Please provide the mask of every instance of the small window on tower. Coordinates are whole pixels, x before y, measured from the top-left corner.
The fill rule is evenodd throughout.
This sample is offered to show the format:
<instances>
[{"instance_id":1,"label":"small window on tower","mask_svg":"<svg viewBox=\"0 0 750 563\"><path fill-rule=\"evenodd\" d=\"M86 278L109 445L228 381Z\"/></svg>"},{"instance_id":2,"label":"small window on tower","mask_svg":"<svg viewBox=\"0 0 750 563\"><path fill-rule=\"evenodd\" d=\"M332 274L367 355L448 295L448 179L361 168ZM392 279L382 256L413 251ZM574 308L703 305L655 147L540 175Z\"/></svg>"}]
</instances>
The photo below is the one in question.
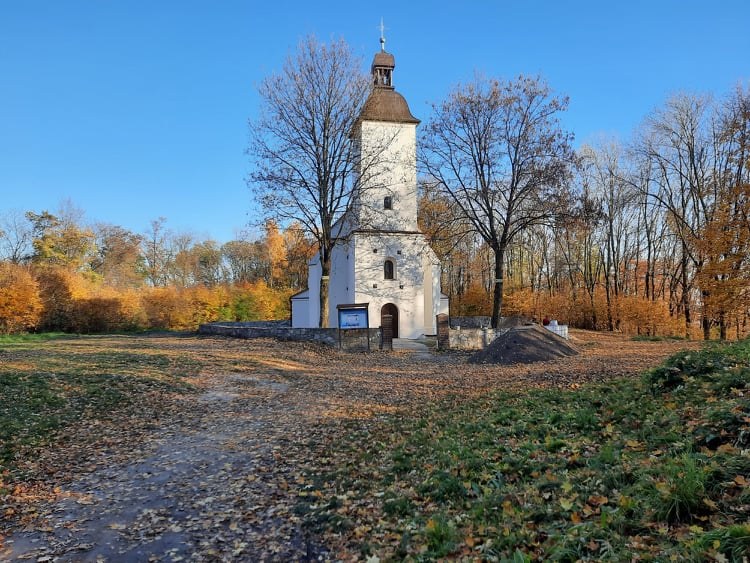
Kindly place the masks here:
<instances>
[{"instance_id":1,"label":"small window on tower","mask_svg":"<svg viewBox=\"0 0 750 563\"><path fill-rule=\"evenodd\" d=\"M384 263L384 279L389 280L394 279L394 264L392 260L386 260Z\"/></svg>"},{"instance_id":2,"label":"small window on tower","mask_svg":"<svg viewBox=\"0 0 750 563\"><path fill-rule=\"evenodd\" d=\"M392 210L392 196L386 196L384 199L384 209L390 210L391 208Z\"/></svg>"}]
</instances>

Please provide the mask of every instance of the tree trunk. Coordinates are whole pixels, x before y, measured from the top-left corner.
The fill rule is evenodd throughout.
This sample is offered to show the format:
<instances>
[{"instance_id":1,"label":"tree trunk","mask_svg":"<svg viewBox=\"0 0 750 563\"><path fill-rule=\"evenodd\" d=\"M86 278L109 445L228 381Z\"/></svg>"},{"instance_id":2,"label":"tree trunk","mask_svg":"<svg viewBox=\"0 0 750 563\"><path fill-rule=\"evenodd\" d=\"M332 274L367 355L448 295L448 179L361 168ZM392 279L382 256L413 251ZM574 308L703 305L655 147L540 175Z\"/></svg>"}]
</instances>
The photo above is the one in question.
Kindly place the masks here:
<instances>
[{"instance_id":1,"label":"tree trunk","mask_svg":"<svg viewBox=\"0 0 750 563\"><path fill-rule=\"evenodd\" d=\"M589 292L589 298L591 310L591 327L590 325L591 330L597 330L598 321L598 317L596 311L595 297L594 292L595 294L595 288L592 288Z\"/></svg>"},{"instance_id":2,"label":"tree trunk","mask_svg":"<svg viewBox=\"0 0 750 563\"><path fill-rule=\"evenodd\" d=\"M613 332L615 327L614 328L614 323L612 311L611 290L610 267L609 263L605 263L605 291L607 310L607 326L609 332Z\"/></svg>"},{"instance_id":3,"label":"tree trunk","mask_svg":"<svg viewBox=\"0 0 750 563\"><path fill-rule=\"evenodd\" d=\"M687 340L690 340L692 335L691 332L692 319L689 294L688 281L688 256L684 241L682 244L681 269L681 281L682 291L681 298L685 320L685 336Z\"/></svg>"},{"instance_id":4,"label":"tree trunk","mask_svg":"<svg viewBox=\"0 0 750 563\"><path fill-rule=\"evenodd\" d=\"M325 253L321 258L321 267L320 290L319 297L320 305L319 328L327 328L329 324L329 281L331 262L329 253Z\"/></svg>"},{"instance_id":5,"label":"tree trunk","mask_svg":"<svg viewBox=\"0 0 750 563\"><path fill-rule=\"evenodd\" d=\"M505 245L501 245L494 249L495 259L495 268L494 266L495 281L493 297L493 303L491 324L492 328L497 328L501 317L503 294L503 289L504 261Z\"/></svg>"}]
</instances>

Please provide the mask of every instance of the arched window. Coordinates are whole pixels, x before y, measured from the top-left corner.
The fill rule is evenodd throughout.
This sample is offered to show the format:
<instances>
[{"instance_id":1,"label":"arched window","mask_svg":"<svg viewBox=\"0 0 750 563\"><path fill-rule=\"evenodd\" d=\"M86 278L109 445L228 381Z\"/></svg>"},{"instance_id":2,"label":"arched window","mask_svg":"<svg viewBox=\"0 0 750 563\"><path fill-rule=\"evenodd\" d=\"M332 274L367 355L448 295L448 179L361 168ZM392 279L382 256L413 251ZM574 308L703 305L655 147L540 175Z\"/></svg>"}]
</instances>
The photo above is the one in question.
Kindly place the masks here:
<instances>
[{"instance_id":1,"label":"arched window","mask_svg":"<svg viewBox=\"0 0 750 563\"><path fill-rule=\"evenodd\" d=\"M388 210L392 209L392 196L385 196L383 206L384 204L384 209Z\"/></svg>"},{"instance_id":2,"label":"arched window","mask_svg":"<svg viewBox=\"0 0 750 563\"><path fill-rule=\"evenodd\" d=\"M384 279L389 280L394 279L394 264L392 260L386 260L384 263Z\"/></svg>"}]
</instances>

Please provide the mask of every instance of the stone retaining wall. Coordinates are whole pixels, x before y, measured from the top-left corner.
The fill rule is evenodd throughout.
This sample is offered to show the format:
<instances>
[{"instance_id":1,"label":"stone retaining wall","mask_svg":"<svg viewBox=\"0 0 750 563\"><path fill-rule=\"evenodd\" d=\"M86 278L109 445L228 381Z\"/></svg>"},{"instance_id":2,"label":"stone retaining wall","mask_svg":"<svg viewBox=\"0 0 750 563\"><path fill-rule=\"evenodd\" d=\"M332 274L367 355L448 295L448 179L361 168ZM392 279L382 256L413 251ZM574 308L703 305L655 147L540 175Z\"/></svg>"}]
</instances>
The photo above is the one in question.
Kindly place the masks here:
<instances>
[{"instance_id":1,"label":"stone retaining wall","mask_svg":"<svg viewBox=\"0 0 750 563\"><path fill-rule=\"evenodd\" d=\"M500 330L496 330L489 328L462 328L456 329L451 328L449 331L449 347L452 349L475 350L480 350L485 348L496 338L508 330L506 329Z\"/></svg>"},{"instance_id":2,"label":"stone retaining wall","mask_svg":"<svg viewBox=\"0 0 750 563\"><path fill-rule=\"evenodd\" d=\"M466 328L475 329L479 329L491 326L491 316L450 316L450 328L456 328L460 327L462 329Z\"/></svg>"},{"instance_id":3,"label":"stone retaining wall","mask_svg":"<svg viewBox=\"0 0 750 563\"><path fill-rule=\"evenodd\" d=\"M279 324L275 326L265 323L249 323L218 322L199 325L198 334L250 339L255 338L273 338L285 341L297 341L318 342L334 347L338 347L338 328L293 328ZM378 349L380 344L380 329L357 329L342 331L342 342L344 349L361 348L367 349L366 332L369 332L370 346L372 350Z\"/></svg>"}]
</instances>

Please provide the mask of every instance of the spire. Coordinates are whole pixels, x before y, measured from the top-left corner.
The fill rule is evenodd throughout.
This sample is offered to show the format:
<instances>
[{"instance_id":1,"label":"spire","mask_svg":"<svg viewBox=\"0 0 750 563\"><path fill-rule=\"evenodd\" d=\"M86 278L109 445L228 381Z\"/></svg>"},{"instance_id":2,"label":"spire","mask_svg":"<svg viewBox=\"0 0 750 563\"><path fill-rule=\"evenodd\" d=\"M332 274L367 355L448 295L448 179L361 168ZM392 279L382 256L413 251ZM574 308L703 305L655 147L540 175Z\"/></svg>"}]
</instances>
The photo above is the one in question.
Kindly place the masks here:
<instances>
[{"instance_id":1,"label":"spire","mask_svg":"<svg viewBox=\"0 0 750 563\"><path fill-rule=\"evenodd\" d=\"M380 31L381 50L375 53L371 68L373 84L373 89L368 98L359 117L358 121L380 121L384 122L418 124L419 120L412 115L405 99L393 87L393 71L395 67L395 58L392 54L385 51L385 39L384 34L385 28L381 18Z\"/></svg>"},{"instance_id":2,"label":"spire","mask_svg":"<svg viewBox=\"0 0 750 563\"><path fill-rule=\"evenodd\" d=\"M381 17L380 30L380 39L381 51L376 53L372 65L371 70L373 77L373 83L376 88L382 88L393 89L392 76L395 65L395 59L392 54L385 52L385 39L384 35L385 27Z\"/></svg>"}]
</instances>

